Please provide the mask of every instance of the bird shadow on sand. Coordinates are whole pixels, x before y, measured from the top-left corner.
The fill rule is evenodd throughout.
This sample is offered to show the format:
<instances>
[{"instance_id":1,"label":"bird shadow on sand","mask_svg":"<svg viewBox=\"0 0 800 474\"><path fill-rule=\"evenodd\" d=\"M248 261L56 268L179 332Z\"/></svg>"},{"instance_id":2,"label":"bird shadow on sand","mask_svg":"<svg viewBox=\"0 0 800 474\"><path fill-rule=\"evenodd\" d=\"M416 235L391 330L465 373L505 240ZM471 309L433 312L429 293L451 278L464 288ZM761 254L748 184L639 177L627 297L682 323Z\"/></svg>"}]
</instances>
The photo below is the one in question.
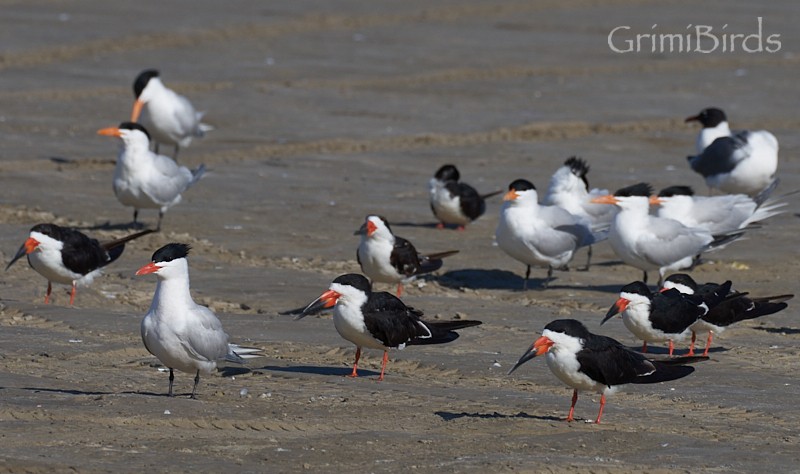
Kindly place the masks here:
<instances>
[{"instance_id":1,"label":"bird shadow on sand","mask_svg":"<svg viewBox=\"0 0 800 474\"><path fill-rule=\"evenodd\" d=\"M658 356L658 358L669 358L669 351L667 346L652 346L648 345L647 352L642 355L649 356ZM685 349L677 348L673 351L673 357L679 357L688 356L688 348ZM727 352L730 350L726 348L717 346L709 349L708 354L717 354ZM639 345L626 347L631 351L641 353L641 345ZM695 347L695 355L702 355L705 349Z\"/></svg>"},{"instance_id":2,"label":"bird shadow on sand","mask_svg":"<svg viewBox=\"0 0 800 474\"><path fill-rule=\"evenodd\" d=\"M542 416L532 415L522 412L516 413L518 414L509 415L496 412L490 413L472 413L462 412L458 413L445 411L438 411L433 413L440 417L445 421L451 421L463 418L490 419L533 419L545 421L560 421L564 419L562 418L551 416Z\"/></svg>"},{"instance_id":3,"label":"bird shadow on sand","mask_svg":"<svg viewBox=\"0 0 800 474\"><path fill-rule=\"evenodd\" d=\"M460 269L447 272L438 277L437 281L442 286L453 289L467 288L474 290L507 290L523 292L545 291L549 289L556 289L580 291L594 291L608 293L618 293L622 284L579 286L559 285L557 273L547 288L543 287L546 278L528 278L527 289L523 289L524 279L522 275L507 270L491 269Z\"/></svg>"},{"instance_id":4,"label":"bird shadow on sand","mask_svg":"<svg viewBox=\"0 0 800 474\"><path fill-rule=\"evenodd\" d=\"M791 335L800 334L800 329L796 328L782 327L777 328L759 327L754 327L755 330L763 331L768 333L779 334Z\"/></svg>"},{"instance_id":5,"label":"bird shadow on sand","mask_svg":"<svg viewBox=\"0 0 800 474\"><path fill-rule=\"evenodd\" d=\"M134 224L132 221L125 223L111 224L108 220L106 222L89 226L85 226L75 227L75 229L80 230L94 231L97 230L109 231L124 230L143 230L147 227L140 222Z\"/></svg>"},{"instance_id":6,"label":"bird shadow on sand","mask_svg":"<svg viewBox=\"0 0 800 474\"><path fill-rule=\"evenodd\" d=\"M70 389L59 389L35 387L23 387L19 389L37 393L41 392L66 395L83 396L94 396L117 395L135 395L161 397L167 397L168 395L166 391L157 393L144 391L123 391L119 392L97 391L86 391ZM191 393L186 393L187 398ZM179 393L175 396L181 396Z\"/></svg>"},{"instance_id":7,"label":"bird shadow on sand","mask_svg":"<svg viewBox=\"0 0 800 474\"><path fill-rule=\"evenodd\" d=\"M390 222L390 225L395 228L400 227L428 228L432 229L436 229L438 222L426 222L422 223L408 222ZM456 229L456 225L451 228Z\"/></svg>"},{"instance_id":8,"label":"bird shadow on sand","mask_svg":"<svg viewBox=\"0 0 800 474\"><path fill-rule=\"evenodd\" d=\"M246 367L234 366L225 366L218 371L222 377L229 377L238 376L253 372L253 369Z\"/></svg>"},{"instance_id":9,"label":"bird shadow on sand","mask_svg":"<svg viewBox=\"0 0 800 474\"><path fill-rule=\"evenodd\" d=\"M292 366L288 367L266 366L259 369L261 370L267 371L308 374L332 376L349 376L352 372L352 368L336 367L306 366ZM359 377L379 376L380 372L359 368L358 371Z\"/></svg>"}]
</instances>

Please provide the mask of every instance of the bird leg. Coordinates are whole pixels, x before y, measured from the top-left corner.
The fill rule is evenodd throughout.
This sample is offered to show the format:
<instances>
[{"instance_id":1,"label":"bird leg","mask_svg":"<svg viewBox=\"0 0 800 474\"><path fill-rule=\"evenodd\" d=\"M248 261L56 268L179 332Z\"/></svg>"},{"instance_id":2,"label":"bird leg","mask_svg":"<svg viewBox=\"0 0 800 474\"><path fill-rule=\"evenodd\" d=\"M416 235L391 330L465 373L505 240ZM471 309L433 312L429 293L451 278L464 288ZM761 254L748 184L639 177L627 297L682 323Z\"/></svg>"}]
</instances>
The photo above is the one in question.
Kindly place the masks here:
<instances>
[{"instance_id":1,"label":"bird leg","mask_svg":"<svg viewBox=\"0 0 800 474\"><path fill-rule=\"evenodd\" d=\"M192 391L190 398L192 399L196 399L195 393L200 379L199 372L199 370L197 370L196 375L194 379L194 383Z\"/></svg>"},{"instance_id":2,"label":"bird leg","mask_svg":"<svg viewBox=\"0 0 800 474\"><path fill-rule=\"evenodd\" d=\"M359 361L361 354L361 347L357 347L357 349L355 357L355 361L353 366L353 370L349 377L354 377L352 378L358 377L357 370L358 361Z\"/></svg>"},{"instance_id":3,"label":"bird leg","mask_svg":"<svg viewBox=\"0 0 800 474\"><path fill-rule=\"evenodd\" d=\"M670 339L669 342L669 352L668 354L671 358L673 355L674 345L673 340Z\"/></svg>"},{"instance_id":4,"label":"bird leg","mask_svg":"<svg viewBox=\"0 0 800 474\"><path fill-rule=\"evenodd\" d=\"M440 222L436 224L436 228L440 230L446 229L444 223Z\"/></svg>"},{"instance_id":5,"label":"bird leg","mask_svg":"<svg viewBox=\"0 0 800 474\"><path fill-rule=\"evenodd\" d=\"M524 280L523 286L523 290L527 290L528 278L529 280L531 270L531 266L527 264L527 268Z\"/></svg>"},{"instance_id":6,"label":"bird leg","mask_svg":"<svg viewBox=\"0 0 800 474\"><path fill-rule=\"evenodd\" d=\"M465 230L465 226L463 225L458 225L457 228L458 231L463 231Z\"/></svg>"},{"instance_id":7,"label":"bird leg","mask_svg":"<svg viewBox=\"0 0 800 474\"><path fill-rule=\"evenodd\" d=\"M646 284L648 280L648 276L647 271L643 271L643 277L642 282Z\"/></svg>"},{"instance_id":8,"label":"bird leg","mask_svg":"<svg viewBox=\"0 0 800 474\"><path fill-rule=\"evenodd\" d=\"M172 367L171 369L170 367L169 384L168 396L173 398L173 389L174 375Z\"/></svg>"},{"instance_id":9,"label":"bird leg","mask_svg":"<svg viewBox=\"0 0 800 474\"><path fill-rule=\"evenodd\" d=\"M163 211L161 210L159 210L159 212L157 224L156 231L160 231L161 229L161 223L163 216Z\"/></svg>"},{"instance_id":10,"label":"bird leg","mask_svg":"<svg viewBox=\"0 0 800 474\"><path fill-rule=\"evenodd\" d=\"M599 424L601 419L604 408L606 401L605 393L604 392L601 396L600 403L600 407L599 411L598 416L595 423Z\"/></svg>"},{"instance_id":11,"label":"bird leg","mask_svg":"<svg viewBox=\"0 0 800 474\"><path fill-rule=\"evenodd\" d=\"M686 356L693 356L694 354L694 349L696 338L696 334L693 330L692 332L691 341L689 351Z\"/></svg>"},{"instance_id":12,"label":"bird leg","mask_svg":"<svg viewBox=\"0 0 800 474\"><path fill-rule=\"evenodd\" d=\"M592 256L592 246L590 245L587 250L587 258L586 265L583 271L587 271L590 269Z\"/></svg>"},{"instance_id":13,"label":"bird leg","mask_svg":"<svg viewBox=\"0 0 800 474\"><path fill-rule=\"evenodd\" d=\"M45 304L49 304L49 301L52 290L52 285L50 281L48 281L48 284L45 298L44 302Z\"/></svg>"},{"instance_id":14,"label":"bird leg","mask_svg":"<svg viewBox=\"0 0 800 474\"><path fill-rule=\"evenodd\" d=\"M173 160L177 163L179 149L179 145L177 143L174 148Z\"/></svg>"},{"instance_id":15,"label":"bird leg","mask_svg":"<svg viewBox=\"0 0 800 474\"><path fill-rule=\"evenodd\" d=\"M403 289L403 285L402 283L398 283L396 293L397 298L402 296Z\"/></svg>"},{"instance_id":16,"label":"bird leg","mask_svg":"<svg viewBox=\"0 0 800 474\"><path fill-rule=\"evenodd\" d=\"M138 209L136 209L134 210L133 219L133 227L134 229L138 228Z\"/></svg>"},{"instance_id":17,"label":"bird leg","mask_svg":"<svg viewBox=\"0 0 800 474\"><path fill-rule=\"evenodd\" d=\"M547 277L545 281L542 286L542 288L548 288L549 284L552 279L553 275L553 268L552 266L548 266L548 270Z\"/></svg>"},{"instance_id":18,"label":"bird leg","mask_svg":"<svg viewBox=\"0 0 800 474\"><path fill-rule=\"evenodd\" d=\"M703 355L703 356L707 356L710 348L713 336L713 332L711 331L709 331L708 337L705 349Z\"/></svg>"},{"instance_id":19,"label":"bird leg","mask_svg":"<svg viewBox=\"0 0 800 474\"><path fill-rule=\"evenodd\" d=\"M379 375L378 381L382 381L384 378L384 374L386 366L388 362L388 351L385 350L384 353L382 363L380 377Z\"/></svg>"},{"instance_id":20,"label":"bird leg","mask_svg":"<svg viewBox=\"0 0 800 474\"><path fill-rule=\"evenodd\" d=\"M566 422L570 422L574 421L574 416L573 418L574 410L578 397L578 390L574 388L571 405Z\"/></svg>"},{"instance_id":21,"label":"bird leg","mask_svg":"<svg viewBox=\"0 0 800 474\"><path fill-rule=\"evenodd\" d=\"M641 352L643 353L647 353L647 342L645 341L643 341L642 350Z\"/></svg>"},{"instance_id":22,"label":"bird leg","mask_svg":"<svg viewBox=\"0 0 800 474\"><path fill-rule=\"evenodd\" d=\"M70 306L73 306L76 293L76 283L77 282L73 281L72 286L72 288L70 296L70 303L69 301Z\"/></svg>"}]
</instances>

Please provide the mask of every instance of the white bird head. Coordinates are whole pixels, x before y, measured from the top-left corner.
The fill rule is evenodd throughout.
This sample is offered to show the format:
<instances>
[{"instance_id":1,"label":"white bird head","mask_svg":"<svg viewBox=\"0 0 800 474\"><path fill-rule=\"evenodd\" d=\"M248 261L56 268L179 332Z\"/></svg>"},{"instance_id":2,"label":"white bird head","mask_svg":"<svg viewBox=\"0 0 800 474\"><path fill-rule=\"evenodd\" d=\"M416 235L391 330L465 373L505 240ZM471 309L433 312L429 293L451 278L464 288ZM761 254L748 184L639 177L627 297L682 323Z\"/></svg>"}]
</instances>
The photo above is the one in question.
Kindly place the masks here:
<instances>
[{"instance_id":1,"label":"white bird head","mask_svg":"<svg viewBox=\"0 0 800 474\"><path fill-rule=\"evenodd\" d=\"M140 124L132 122L123 122L117 127L111 127L98 130L98 134L106 136L112 136L121 138L124 144L126 149L133 148L140 148L149 149L149 145L151 138L149 132Z\"/></svg>"}]
</instances>

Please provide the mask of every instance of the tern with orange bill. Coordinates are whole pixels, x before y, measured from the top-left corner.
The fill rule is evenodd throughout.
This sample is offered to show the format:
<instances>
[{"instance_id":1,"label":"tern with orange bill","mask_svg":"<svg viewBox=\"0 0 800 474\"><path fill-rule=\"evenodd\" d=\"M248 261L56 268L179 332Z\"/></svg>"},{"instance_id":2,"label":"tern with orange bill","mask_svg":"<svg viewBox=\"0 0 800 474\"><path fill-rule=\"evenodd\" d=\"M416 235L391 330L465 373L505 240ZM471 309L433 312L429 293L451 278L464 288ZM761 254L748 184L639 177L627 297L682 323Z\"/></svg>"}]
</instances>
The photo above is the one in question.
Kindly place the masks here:
<instances>
[{"instance_id":1,"label":"tern with orange bill","mask_svg":"<svg viewBox=\"0 0 800 474\"><path fill-rule=\"evenodd\" d=\"M149 148L150 135L146 129L138 123L124 122L120 126L101 129L97 133L101 135L117 137L122 140L122 147L116 162L113 180L113 188L116 196L123 205L134 208L133 225L137 225L139 209L158 209L159 213L157 227L159 231L164 212L181 201L183 192L199 180L205 172L205 165L200 165L195 171L179 165L171 158L151 152Z\"/></svg>"},{"instance_id":2,"label":"tern with orange bill","mask_svg":"<svg viewBox=\"0 0 800 474\"><path fill-rule=\"evenodd\" d=\"M201 123L204 113L196 111L189 100L166 87L160 79L159 71L149 68L138 75L133 84L135 100L131 115L131 122L137 122L144 110L148 129L154 138L156 154L158 151L158 144L174 145L174 153L173 158L177 159L179 149L188 147L193 139L204 136L205 132L213 130L213 126Z\"/></svg>"}]
</instances>

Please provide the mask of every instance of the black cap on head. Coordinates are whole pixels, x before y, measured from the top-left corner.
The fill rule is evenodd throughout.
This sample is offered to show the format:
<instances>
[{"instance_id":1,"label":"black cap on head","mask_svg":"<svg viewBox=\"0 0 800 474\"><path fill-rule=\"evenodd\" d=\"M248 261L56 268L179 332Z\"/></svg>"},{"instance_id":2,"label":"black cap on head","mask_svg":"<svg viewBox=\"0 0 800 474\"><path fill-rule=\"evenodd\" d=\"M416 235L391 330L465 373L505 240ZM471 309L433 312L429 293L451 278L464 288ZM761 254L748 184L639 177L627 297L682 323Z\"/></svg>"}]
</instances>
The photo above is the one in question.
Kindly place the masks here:
<instances>
[{"instance_id":1,"label":"black cap on head","mask_svg":"<svg viewBox=\"0 0 800 474\"><path fill-rule=\"evenodd\" d=\"M628 284L621 288L620 293L626 293L639 294L645 296L651 296L652 293L648 287L644 282L640 281L636 281Z\"/></svg>"},{"instance_id":2,"label":"black cap on head","mask_svg":"<svg viewBox=\"0 0 800 474\"><path fill-rule=\"evenodd\" d=\"M652 187L647 183L638 183L633 185L619 189L614 194L614 196L621 197L640 196L644 196L649 197L652 193Z\"/></svg>"},{"instance_id":3,"label":"black cap on head","mask_svg":"<svg viewBox=\"0 0 800 474\"><path fill-rule=\"evenodd\" d=\"M454 165L450 164L442 165L433 177L441 181L455 181L457 182L460 178L460 173Z\"/></svg>"},{"instance_id":4,"label":"black cap on head","mask_svg":"<svg viewBox=\"0 0 800 474\"><path fill-rule=\"evenodd\" d=\"M135 99L139 97L151 78L159 76L159 71L154 69L148 69L141 72L136 78L133 84L133 88Z\"/></svg>"},{"instance_id":5,"label":"black cap on head","mask_svg":"<svg viewBox=\"0 0 800 474\"><path fill-rule=\"evenodd\" d=\"M544 329L554 332L562 333L571 336L586 339L590 334L587 328L579 321L572 319L558 319L560 320L555 320L547 324Z\"/></svg>"},{"instance_id":6,"label":"black cap on head","mask_svg":"<svg viewBox=\"0 0 800 474\"><path fill-rule=\"evenodd\" d=\"M702 110L698 115L688 118L687 121L697 121L701 123L705 129L715 127L727 119L725 112L718 108L710 107Z\"/></svg>"},{"instance_id":7,"label":"black cap on head","mask_svg":"<svg viewBox=\"0 0 800 474\"><path fill-rule=\"evenodd\" d=\"M170 243L157 250L152 257L152 262L156 263L163 262L168 262L177 259L187 257L191 247L187 244L177 243Z\"/></svg>"},{"instance_id":8,"label":"black cap on head","mask_svg":"<svg viewBox=\"0 0 800 474\"><path fill-rule=\"evenodd\" d=\"M134 122L122 122L118 128L122 130L138 130L144 133L147 137L150 142L151 138L150 135L145 127L138 123Z\"/></svg>"},{"instance_id":9,"label":"black cap on head","mask_svg":"<svg viewBox=\"0 0 800 474\"><path fill-rule=\"evenodd\" d=\"M692 188L688 186L677 185L668 187L661 190L658 195L660 197L669 197L681 195L686 196L692 196L695 194Z\"/></svg>"},{"instance_id":10,"label":"black cap on head","mask_svg":"<svg viewBox=\"0 0 800 474\"><path fill-rule=\"evenodd\" d=\"M530 182L524 179L518 179L514 181L509 185L509 190L520 191L524 191L533 189L534 190L536 189L534 185Z\"/></svg>"},{"instance_id":11,"label":"black cap on head","mask_svg":"<svg viewBox=\"0 0 800 474\"><path fill-rule=\"evenodd\" d=\"M342 275L334 279L332 283L334 283L351 286L367 293L371 293L371 287L370 283L368 279L362 275L353 273Z\"/></svg>"},{"instance_id":12,"label":"black cap on head","mask_svg":"<svg viewBox=\"0 0 800 474\"><path fill-rule=\"evenodd\" d=\"M63 241L63 234L64 228L54 224L46 223L34 225L30 230L30 232L37 232L48 236L53 238L57 240Z\"/></svg>"},{"instance_id":13,"label":"black cap on head","mask_svg":"<svg viewBox=\"0 0 800 474\"><path fill-rule=\"evenodd\" d=\"M692 290L692 291L696 291L698 287L696 283L688 274L682 273L679 273L668 276L665 281L670 283L682 285Z\"/></svg>"},{"instance_id":14,"label":"black cap on head","mask_svg":"<svg viewBox=\"0 0 800 474\"><path fill-rule=\"evenodd\" d=\"M574 156L567 159L564 163L564 165L569 167L571 172L576 176L582 179L585 185L587 190L589 189L589 183L587 177L586 177L590 169L589 165L585 161L579 157Z\"/></svg>"}]
</instances>

